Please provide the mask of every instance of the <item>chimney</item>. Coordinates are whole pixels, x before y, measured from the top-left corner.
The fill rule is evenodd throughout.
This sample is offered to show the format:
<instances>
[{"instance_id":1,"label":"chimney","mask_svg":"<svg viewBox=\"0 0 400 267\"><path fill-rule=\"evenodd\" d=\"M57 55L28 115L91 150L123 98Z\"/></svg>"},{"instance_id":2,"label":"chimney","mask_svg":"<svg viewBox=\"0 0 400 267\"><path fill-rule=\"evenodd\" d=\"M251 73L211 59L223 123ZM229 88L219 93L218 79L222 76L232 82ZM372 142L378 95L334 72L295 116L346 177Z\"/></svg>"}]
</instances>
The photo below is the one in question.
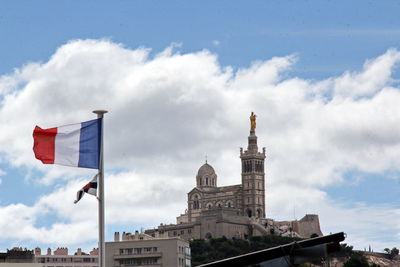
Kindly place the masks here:
<instances>
[{"instance_id":1,"label":"chimney","mask_svg":"<svg viewBox=\"0 0 400 267\"><path fill-rule=\"evenodd\" d=\"M115 242L120 241L120 236L119 232L115 232L114 235L114 241L117 241Z\"/></svg>"},{"instance_id":2,"label":"chimney","mask_svg":"<svg viewBox=\"0 0 400 267\"><path fill-rule=\"evenodd\" d=\"M68 255L68 248L62 247L61 248L57 248L54 252L54 255Z\"/></svg>"},{"instance_id":3,"label":"chimney","mask_svg":"<svg viewBox=\"0 0 400 267\"><path fill-rule=\"evenodd\" d=\"M94 248L92 249L94 250L90 251L90 255L98 255L98 248Z\"/></svg>"},{"instance_id":4,"label":"chimney","mask_svg":"<svg viewBox=\"0 0 400 267\"><path fill-rule=\"evenodd\" d=\"M47 255L51 255L51 248L48 248L47 251Z\"/></svg>"},{"instance_id":5,"label":"chimney","mask_svg":"<svg viewBox=\"0 0 400 267\"><path fill-rule=\"evenodd\" d=\"M37 255L41 255L41 249L38 247L37 246L34 250L34 254Z\"/></svg>"},{"instance_id":6,"label":"chimney","mask_svg":"<svg viewBox=\"0 0 400 267\"><path fill-rule=\"evenodd\" d=\"M81 248L78 248L76 254L77 255L81 256L82 255L82 251Z\"/></svg>"},{"instance_id":7,"label":"chimney","mask_svg":"<svg viewBox=\"0 0 400 267\"><path fill-rule=\"evenodd\" d=\"M127 233L123 232L122 235L122 241L124 241L128 240L127 237Z\"/></svg>"}]
</instances>

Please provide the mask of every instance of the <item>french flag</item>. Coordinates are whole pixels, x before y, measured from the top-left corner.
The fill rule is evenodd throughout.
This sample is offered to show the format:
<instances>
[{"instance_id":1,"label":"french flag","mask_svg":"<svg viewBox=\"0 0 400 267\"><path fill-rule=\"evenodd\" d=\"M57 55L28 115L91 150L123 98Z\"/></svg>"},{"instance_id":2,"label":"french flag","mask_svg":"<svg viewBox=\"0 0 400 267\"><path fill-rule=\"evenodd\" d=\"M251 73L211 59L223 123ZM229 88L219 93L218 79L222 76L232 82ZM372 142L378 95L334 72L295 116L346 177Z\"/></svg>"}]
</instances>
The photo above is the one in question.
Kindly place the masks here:
<instances>
[{"instance_id":1,"label":"french flag","mask_svg":"<svg viewBox=\"0 0 400 267\"><path fill-rule=\"evenodd\" d=\"M46 164L57 164L61 165L79 167L97 169L99 168L100 151L101 141L102 118L75 124L67 125L55 128L43 129L38 126L36 126L33 132L34 144L33 149L36 158Z\"/></svg>"},{"instance_id":2,"label":"french flag","mask_svg":"<svg viewBox=\"0 0 400 267\"><path fill-rule=\"evenodd\" d=\"M87 184L81 189L77 192L77 198L74 202L75 204L83 197L84 193L87 193L96 196L97 194L97 181L98 175L94 175L96 176Z\"/></svg>"}]
</instances>

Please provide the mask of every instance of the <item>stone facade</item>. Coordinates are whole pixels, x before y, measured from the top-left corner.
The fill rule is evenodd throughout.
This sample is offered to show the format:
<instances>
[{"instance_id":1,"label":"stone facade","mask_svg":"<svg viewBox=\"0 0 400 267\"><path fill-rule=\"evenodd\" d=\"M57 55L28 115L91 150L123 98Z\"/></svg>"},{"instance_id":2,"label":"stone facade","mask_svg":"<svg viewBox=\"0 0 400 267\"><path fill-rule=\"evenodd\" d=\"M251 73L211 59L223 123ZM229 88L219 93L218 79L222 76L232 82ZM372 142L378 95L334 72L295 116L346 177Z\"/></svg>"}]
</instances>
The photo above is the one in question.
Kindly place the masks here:
<instances>
[{"instance_id":1,"label":"stone facade","mask_svg":"<svg viewBox=\"0 0 400 267\"><path fill-rule=\"evenodd\" d=\"M141 233L136 232L135 234L123 233L121 240L119 234L117 231L114 235L114 242L105 242L106 260L105 262L107 267L130 266L152 266L191 267L191 256L189 244L188 242L178 237L166 238L157 238Z\"/></svg>"},{"instance_id":2,"label":"stone facade","mask_svg":"<svg viewBox=\"0 0 400 267\"><path fill-rule=\"evenodd\" d=\"M322 234L320 229L318 215L307 215L300 220L279 222L266 218L265 198L265 165L266 151L264 147L259 153L255 129L251 129L248 138L248 146L246 150L240 149L241 169L241 184L219 187L217 185L217 175L210 164L206 163L199 168L196 177L196 186L188 193L187 210L177 218L177 223L170 225L161 225L154 229L146 230L147 234L156 237L180 237L187 240L195 238L211 238L224 236L230 238L245 238L251 235L275 234L285 236L309 237Z\"/></svg>"}]
</instances>

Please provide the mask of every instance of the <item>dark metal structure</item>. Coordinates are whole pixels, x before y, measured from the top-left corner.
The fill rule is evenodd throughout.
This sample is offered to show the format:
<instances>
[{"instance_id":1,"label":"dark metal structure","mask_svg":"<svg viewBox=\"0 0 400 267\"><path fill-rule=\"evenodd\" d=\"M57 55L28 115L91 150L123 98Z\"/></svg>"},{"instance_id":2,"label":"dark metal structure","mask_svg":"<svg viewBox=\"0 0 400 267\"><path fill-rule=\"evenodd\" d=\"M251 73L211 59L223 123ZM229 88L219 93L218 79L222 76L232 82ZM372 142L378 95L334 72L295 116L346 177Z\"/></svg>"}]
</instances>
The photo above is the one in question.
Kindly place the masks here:
<instances>
[{"instance_id":1,"label":"dark metal structure","mask_svg":"<svg viewBox=\"0 0 400 267\"><path fill-rule=\"evenodd\" d=\"M342 232L325 236L312 238L280 246L254 252L205 264L198 266L201 267L241 267L258 264L262 267L276 267L295 266L299 264L325 258L329 254L340 250L340 245L339 243L345 239L345 234Z\"/></svg>"}]
</instances>

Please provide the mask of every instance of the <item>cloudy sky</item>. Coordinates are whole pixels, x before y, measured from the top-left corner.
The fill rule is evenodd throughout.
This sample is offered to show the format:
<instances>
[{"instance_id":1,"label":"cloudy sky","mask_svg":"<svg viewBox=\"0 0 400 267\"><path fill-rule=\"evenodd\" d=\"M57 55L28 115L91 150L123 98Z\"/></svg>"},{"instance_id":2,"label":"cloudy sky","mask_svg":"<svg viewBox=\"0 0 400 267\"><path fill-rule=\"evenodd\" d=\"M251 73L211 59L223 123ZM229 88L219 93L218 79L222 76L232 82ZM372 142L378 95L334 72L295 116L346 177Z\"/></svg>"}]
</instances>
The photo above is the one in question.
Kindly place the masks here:
<instances>
[{"instance_id":1,"label":"cloudy sky","mask_svg":"<svg viewBox=\"0 0 400 267\"><path fill-rule=\"evenodd\" d=\"M77 191L96 174L93 170L44 165L34 158L32 132L35 125L47 128L94 119L93 109L105 109L109 111L105 118L106 214L106 238L111 241L114 231L132 231L155 227L160 223L175 223L175 217L185 210L186 194L194 187L196 174L206 157L217 173L219 185L240 184L239 147L246 147L249 130L249 115L252 110L258 115L257 130L259 146L267 149L266 173L267 217L279 220L299 219L307 213L319 214L322 231L326 234L342 231L347 232L347 242L360 249L370 246L376 251L400 245L400 46L400 3L396 1L302 1L150 1L84 1L38 1L34 2L2 1L0 19L0 252L13 247L41 248L66 246L73 250L79 247L87 249L97 246L97 199L87 194L77 205L73 204Z\"/></svg>"}]
</instances>

